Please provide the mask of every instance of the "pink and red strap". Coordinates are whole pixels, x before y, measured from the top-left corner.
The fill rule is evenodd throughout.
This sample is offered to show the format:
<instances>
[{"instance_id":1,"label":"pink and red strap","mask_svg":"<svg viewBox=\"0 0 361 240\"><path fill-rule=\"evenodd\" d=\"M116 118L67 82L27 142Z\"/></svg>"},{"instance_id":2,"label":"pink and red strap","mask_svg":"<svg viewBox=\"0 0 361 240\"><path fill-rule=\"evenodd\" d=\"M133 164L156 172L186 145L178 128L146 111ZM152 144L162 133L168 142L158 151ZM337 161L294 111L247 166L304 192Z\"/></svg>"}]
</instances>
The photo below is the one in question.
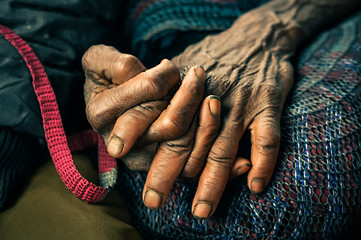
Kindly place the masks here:
<instances>
[{"instance_id":1,"label":"pink and red strap","mask_svg":"<svg viewBox=\"0 0 361 240\"><path fill-rule=\"evenodd\" d=\"M69 190L80 199L89 203L96 203L102 200L109 189L100 187L86 180L77 170L74 163L69 146L74 150L78 150L82 148L86 145L96 144L98 141L98 136L91 130L81 134L69 138L70 145L68 146L67 138L65 134L60 114L55 95L47 75L41 63L32 49L24 40L8 28L0 24L0 32L17 50L21 55L30 71L32 78L32 82L40 107L41 113L43 120L43 126L49 151L57 171L61 179ZM99 146L104 150L104 144L100 142Z\"/></svg>"}]
</instances>

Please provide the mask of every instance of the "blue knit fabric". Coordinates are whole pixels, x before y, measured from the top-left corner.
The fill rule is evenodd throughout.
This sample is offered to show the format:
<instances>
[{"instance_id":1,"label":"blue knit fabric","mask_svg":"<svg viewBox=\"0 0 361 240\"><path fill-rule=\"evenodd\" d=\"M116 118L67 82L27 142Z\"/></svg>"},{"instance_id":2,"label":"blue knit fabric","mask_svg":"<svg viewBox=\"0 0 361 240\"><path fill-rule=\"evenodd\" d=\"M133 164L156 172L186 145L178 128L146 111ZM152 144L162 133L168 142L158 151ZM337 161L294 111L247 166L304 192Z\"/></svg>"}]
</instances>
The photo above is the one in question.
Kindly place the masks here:
<instances>
[{"instance_id":1,"label":"blue knit fabric","mask_svg":"<svg viewBox=\"0 0 361 240\"><path fill-rule=\"evenodd\" d=\"M279 159L272 179L264 194L254 195L248 189L245 176L233 181L226 189L215 214L209 220L198 220L192 217L191 206L196 187L179 182L176 182L164 206L158 210L147 209L142 202L142 191L147 173L133 172L123 167L119 176L120 188L128 202L133 220L146 239L320 239L332 239L338 234L349 229L351 224L360 224L361 212L361 12L352 18L319 36L308 48L303 51L297 65L296 76L297 83L286 105L282 118L282 138ZM135 32L143 36L142 40L135 39L135 47L139 47L147 34L146 28L142 28L144 32Z\"/></svg>"},{"instance_id":2,"label":"blue knit fabric","mask_svg":"<svg viewBox=\"0 0 361 240\"><path fill-rule=\"evenodd\" d=\"M216 0L138 0L131 2L127 10L128 14L125 30L125 35L131 46L131 52L147 65L151 65L158 64L162 58L170 58L182 51L187 46L200 40L209 34L214 33L229 28L233 23L235 19L243 13L268 1L268 0L245 1L227 0L220 1Z\"/></svg>"}]
</instances>

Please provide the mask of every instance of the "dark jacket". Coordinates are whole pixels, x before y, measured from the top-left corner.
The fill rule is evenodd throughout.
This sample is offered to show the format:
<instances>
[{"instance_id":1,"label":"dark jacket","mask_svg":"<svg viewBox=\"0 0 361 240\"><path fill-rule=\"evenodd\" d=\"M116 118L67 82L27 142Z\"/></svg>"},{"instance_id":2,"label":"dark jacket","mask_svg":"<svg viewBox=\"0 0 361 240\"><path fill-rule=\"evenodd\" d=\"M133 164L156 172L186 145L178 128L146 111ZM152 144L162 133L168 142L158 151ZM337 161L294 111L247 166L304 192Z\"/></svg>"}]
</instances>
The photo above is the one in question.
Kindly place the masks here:
<instances>
[{"instance_id":1,"label":"dark jacket","mask_svg":"<svg viewBox=\"0 0 361 240\"><path fill-rule=\"evenodd\" d=\"M84 78L81 67L80 59L89 46L99 43L107 43L112 44L111 40L117 34L115 25L117 21L116 17L121 8L119 1L75 0L68 1L58 0L47 1L43 0L33 1L22 0L18 1L10 0L1 0L0 5L0 23L14 31L30 45L42 63L54 89L63 119L64 126L69 134L89 127L85 120L83 97L82 93ZM31 76L22 58L13 46L0 35L0 126L5 127L37 137L43 137L43 132L39 109L31 83Z\"/></svg>"},{"instance_id":2,"label":"dark jacket","mask_svg":"<svg viewBox=\"0 0 361 240\"><path fill-rule=\"evenodd\" d=\"M0 24L12 30L29 44L43 65L56 95L65 130L67 135L89 128L85 116L83 94L84 75L81 66L81 57L90 46L98 43L102 43L115 45L114 39L119 35L121 26L115 24L121 22L122 1L80 0L53 0L49 1L45 0L30 1L26 0L1 0L0 5ZM4 207L11 194L16 191L25 177L39 164L41 157L40 153L42 148L46 153L46 144L42 127L42 120L39 107L32 84L32 78L24 60L17 50L0 33L0 210Z\"/></svg>"}]
</instances>

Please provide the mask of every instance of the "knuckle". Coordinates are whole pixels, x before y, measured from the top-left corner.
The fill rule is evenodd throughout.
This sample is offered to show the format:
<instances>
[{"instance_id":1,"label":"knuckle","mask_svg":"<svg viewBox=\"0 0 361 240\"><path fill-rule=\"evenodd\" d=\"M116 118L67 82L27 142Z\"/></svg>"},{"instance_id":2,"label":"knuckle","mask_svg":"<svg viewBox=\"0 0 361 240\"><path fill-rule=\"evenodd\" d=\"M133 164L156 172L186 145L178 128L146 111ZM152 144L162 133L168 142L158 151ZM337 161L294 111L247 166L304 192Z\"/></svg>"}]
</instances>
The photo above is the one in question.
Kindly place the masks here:
<instances>
[{"instance_id":1,"label":"knuckle","mask_svg":"<svg viewBox=\"0 0 361 240\"><path fill-rule=\"evenodd\" d=\"M164 59L163 61L162 59L162 63L167 65L168 68L170 72L170 74L175 74L179 76L179 71L176 65L171 61L167 59Z\"/></svg>"},{"instance_id":2,"label":"knuckle","mask_svg":"<svg viewBox=\"0 0 361 240\"><path fill-rule=\"evenodd\" d=\"M83 69L85 72L89 71L89 65L88 58L89 60L91 53L92 55L91 50L92 52L91 48L95 47L93 46L85 52L83 56L81 61Z\"/></svg>"},{"instance_id":3,"label":"knuckle","mask_svg":"<svg viewBox=\"0 0 361 240\"><path fill-rule=\"evenodd\" d=\"M280 145L281 136L280 131L276 129L276 127L272 124L267 124L262 127L259 132L255 138L255 143L259 152L267 154L272 153L277 150L279 149ZM264 128L263 130L261 129Z\"/></svg>"},{"instance_id":4,"label":"knuckle","mask_svg":"<svg viewBox=\"0 0 361 240\"><path fill-rule=\"evenodd\" d=\"M232 158L230 156L226 156L216 153L212 151L211 150L211 154L208 159L208 162L211 164L218 165L216 166L221 167L225 169L230 169L232 165Z\"/></svg>"},{"instance_id":5,"label":"knuckle","mask_svg":"<svg viewBox=\"0 0 361 240\"><path fill-rule=\"evenodd\" d=\"M270 136L263 136L261 135L256 138L257 144L261 149L261 150L265 150L270 151L276 149L278 149L280 145L280 137L276 135Z\"/></svg>"},{"instance_id":6,"label":"knuckle","mask_svg":"<svg viewBox=\"0 0 361 240\"><path fill-rule=\"evenodd\" d=\"M98 103L97 105L94 101L90 101L86 106L86 113L87 119L89 123L96 132L100 133L105 126L104 116L105 112L102 108L98 107Z\"/></svg>"},{"instance_id":7,"label":"knuckle","mask_svg":"<svg viewBox=\"0 0 361 240\"><path fill-rule=\"evenodd\" d=\"M99 45L94 45L89 48L84 54L82 58L82 63L84 70L88 70L89 68L89 59L91 59L95 57L101 52L105 49L103 48L107 48L108 47L102 44L101 44Z\"/></svg>"},{"instance_id":8,"label":"knuckle","mask_svg":"<svg viewBox=\"0 0 361 240\"><path fill-rule=\"evenodd\" d=\"M142 103L138 105L135 109L140 112L145 113L147 112L156 113L160 112L162 109L158 108L159 107L151 103Z\"/></svg>"},{"instance_id":9,"label":"knuckle","mask_svg":"<svg viewBox=\"0 0 361 240\"><path fill-rule=\"evenodd\" d=\"M150 123L149 120L152 122L159 116L161 112L165 107L165 105L161 103L163 102L158 102L152 101L154 102L142 103L132 108L127 111L127 115L130 115L133 119L138 120L145 121Z\"/></svg>"},{"instance_id":10,"label":"knuckle","mask_svg":"<svg viewBox=\"0 0 361 240\"><path fill-rule=\"evenodd\" d=\"M272 153L279 148L279 143L275 142L265 142L263 143L261 142L257 144L259 149L260 149L259 151L263 153L267 153L266 154L271 152Z\"/></svg>"},{"instance_id":11,"label":"knuckle","mask_svg":"<svg viewBox=\"0 0 361 240\"><path fill-rule=\"evenodd\" d=\"M138 121L136 122L142 121L144 124L144 121L148 122L149 120L147 119L150 119L154 121L155 116L159 116L161 110L156 108L155 107L150 105L141 104L129 110L126 113L128 117L132 119L132 120L129 121Z\"/></svg>"},{"instance_id":12,"label":"knuckle","mask_svg":"<svg viewBox=\"0 0 361 240\"><path fill-rule=\"evenodd\" d=\"M226 169L231 169L231 168L233 164L234 157L236 153L238 147L237 146L232 139L226 136L220 136L217 140L218 143L222 142L222 144L217 144L216 146L218 147L214 148L214 146L211 150L207 161L211 164L214 164L220 167L222 167Z\"/></svg>"},{"instance_id":13,"label":"knuckle","mask_svg":"<svg viewBox=\"0 0 361 240\"><path fill-rule=\"evenodd\" d=\"M169 116L163 120L162 125L163 129L165 129L168 133L170 135L176 137L180 137L185 133L187 129L186 130L185 124L181 124L179 120L175 117Z\"/></svg>"},{"instance_id":14,"label":"knuckle","mask_svg":"<svg viewBox=\"0 0 361 240\"><path fill-rule=\"evenodd\" d=\"M117 61L114 63L116 68L121 71L127 72L131 70L135 65L139 64L139 60L135 56L128 54L121 54L119 57L118 61Z\"/></svg>"},{"instance_id":15,"label":"knuckle","mask_svg":"<svg viewBox=\"0 0 361 240\"><path fill-rule=\"evenodd\" d=\"M166 141L159 147L163 150L170 151L174 153L179 156L182 156L187 155L190 153L191 149L192 146L186 143L181 143L173 141Z\"/></svg>"},{"instance_id":16,"label":"knuckle","mask_svg":"<svg viewBox=\"0 0 361 240\"><path fill-rule=\"evenodd\" d=\"M82 65L84 71L88 71L88 63L87 58L88 60L89 51L88 53L89 49L83 56L81 61Z\"/></svg>"},{"instance_id":17,"label":"knuckle","mask_svg":"<svg viewBox=\"0 0 361 240\"><path fill-rule=\"evenodd\" d=\"M144 73L148 76L144 79L145 88L148 92L149 96L153 97L154 98L164 97L167 95L168 91L168 87L165 80L161 74L156 74L152 72L146 72Z\"/></svg>"},{"instance_id":18,"label":"knuckle","mask_svg":"<svg viewBox=\"0 0 361 240\"><path fill-rule=\"evenodd\" d=\"M137 106L127 111L127 115L130 115L128 116L134 120L132 121L140 120L144 120L148 115L148 111L139 106Z\"/></svg>"}]
</instances>

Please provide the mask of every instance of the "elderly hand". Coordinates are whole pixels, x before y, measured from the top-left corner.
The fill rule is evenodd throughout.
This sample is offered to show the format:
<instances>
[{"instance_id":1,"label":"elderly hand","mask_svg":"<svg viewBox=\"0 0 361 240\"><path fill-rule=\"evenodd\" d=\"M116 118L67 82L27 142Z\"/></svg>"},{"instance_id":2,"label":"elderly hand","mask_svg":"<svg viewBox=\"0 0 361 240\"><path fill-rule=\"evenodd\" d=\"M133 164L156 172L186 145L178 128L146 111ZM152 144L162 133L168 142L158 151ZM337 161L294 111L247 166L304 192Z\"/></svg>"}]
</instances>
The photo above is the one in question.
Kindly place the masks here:
<instances>
[{"instance_id":1,"label":"elderly hand","mask_svg":"<svg viewBox=\"0 0 361 240\"><path fill-rule=\"evenodd\" d=\"M248 167L247 162L243 161L235 162L239 142L247 129L251 134L251 157L252 167L248 175L248 186L252 192L258 194L264 190L270 179L277 160L280 142L280 117L285 100L293 84L293 69L289 61L296 44L293 40L299 33L291 27L286 26L271 13L256 10L248 13L239 18L231 28L221 34L207 37L202 41L189 47L181 54L172 60L179 68L196 64L204 66L207 73L206 94L214 94L221 97L222 103L222 122L220 131L208 154L205 166L201 174L196 194L192 206L193 215L199 218L206 218L213 214L217 206L226 184L232 171L243 171L243 168ZM162 193L159 186L160 180L156 181L151 178L158 170L152 168L155 164L150 169L143 193L147 194L147 188ZM190 169L198 166L189 165Z\"/></svg>"},{"instance_id":2,"label":"elderly hand","mask_svg":"<svg viewBox=\"0 0 361 240\"><path fill-rule=\"evenodd\" d=\"M148 70L133 56L120 53L114 48L102 45L91 47L83 57L83 66L86 76L84 91L85 95L87 117L93 128L102 135L110 155L121 159L132 170L147 170L151 167L152 171L148 175L148 179L143 200L147 207L158 208L162 206L166 200L175 180L182 173L182 177L197 177L203 168L210 148L219 131L221 104L217 96L211 95L202 101L206 76L204 70L200 67L191 67L170 102L165 98L180 80L179 73L175 65L168 60L164 60L157 66ZM233 171L231 176L239 176L248 170L250 166L248 160L240 157L235 165L245 165L242 171Z\"/></svg>"},{"instance_id":3,"label":"elderly hand","mask_svg":"<svg viewBox=\"0 0 361 240\"><path fill-rule=\"evenodd\" d=\"M175 115L185 110L189 114L187 118L170 118L183 120L172 126L182 127L181 122L187 123L177 140L167 141L168 131L162 131L167 124L151 129L159 115L167 114L168 109L162 112L168 102L162 98L177 82L171 72L177 68L167 67L169 62L163 63L148 71L150 75L142 73L145 69L137 59L128 55L124 58L103 52L91 56L96 58L85 57L84 65L87 75L87 82L85 88L88 117L94 128L103 134L105 140L115 139L116 143L114 149L110 140L108 144L108 151L114 156L122 156L123 161L128 158L130 163L140 159L151 159L156 150L156 145L140 148L141 155L137 155L138 151L132 151L125 155L137 139L146 144L155 140L163 141L149 171L143 194L143 200L148 207L155 208L162 206L179 171L184 164L183 175L194 176L202 171L192 206L192 213L199 218L206 218L212 215L216 208L229 177L247 171L250 166L246 158L235 159L239 142L247 129L251 131L251 156L252 168L248 175L248 185L252 192L258 193L262 192L270 180L277 158L280 141L280 116L287 95L293 85L293 69L289 61L290 56L298 44L307 34L312 36L318 28L333 19L336 12L338 17L346 14L358 1L341 2L294 1L280 0L273 1L240 17L230 29L218 35L211 36L190 47L173 61L179 69L197 64L205 67L209 78L206 84L206 95L213 94L220 96L222 100L222 119L220 131L214 142L218 121L216 117L219 113L211 115L214 109L220 109L219 103L213 98L208 98L203 102L200 113L199 124L197 128L193 110L195 105L189 104L184 109L176 107ZM140 128L130 132L131 137L118 138L113 129L124 127L120 132L127 137L127 128L133 126L129 121L121 120L127 124L120 126L116 120L128 115L128 111L143 109L150 104L155 113L150 114L147 107L145 121L140 120ZM184 95L199 104L201 100L196 96ZM197 136L192 150L188 149L193 143L193 134ZM187 75L189 79L195 79L190 70ZM201 145L196 143L208 139L207 144ZM157 92L158 86L163 86L164 91ZM211 128L204 122L208 118ZM131 62L123 67L124 60ZM162 133L155 137L151 134L157 135L158 129ZM187 159L186 164L183 160L178 163L178 159ZM204 79L200 72L198 79ZM202 161L207 157L205 167ZM147 79L144 85L141 78ZM143 91L148 91L143 98ZM96 61L90 64L89 59ZM163 81L166 75L168 81ZM167 174L168 168L172 174ZM178 104L183 101L174 101ZM191 124L188 119L193 119Z\"/></svg>"},{"instance_id":4,"label":"elderly hand","mask_svg":"<svg viewBox=\"0 0 361 240\"><path fill-rule=\"evenodd\" d=\"M187 159L205 159L211 145L218 131L220 123L220 100L215 96L210 96L203 100L204 85L206 78L204 70L200 67L191 67L184 78L181 85L169 103L167 94L180 82L180 75L174 64L167 60L163 60L158 66L148 70L142 65L136 57L118 52L115 48L101 45L91 47L83 57L83 66L86 76L84 91L85 95L87 117L93 128L102 135L106 143L108 151L113 157L120 158L133 170L148 170L155 154L157 151L157 158L171 159L174 163L170 169L161 169L157 177L175 180L182 170ZM203 99L201 107L199 105Z\"/></svg>"}]
</instances>

